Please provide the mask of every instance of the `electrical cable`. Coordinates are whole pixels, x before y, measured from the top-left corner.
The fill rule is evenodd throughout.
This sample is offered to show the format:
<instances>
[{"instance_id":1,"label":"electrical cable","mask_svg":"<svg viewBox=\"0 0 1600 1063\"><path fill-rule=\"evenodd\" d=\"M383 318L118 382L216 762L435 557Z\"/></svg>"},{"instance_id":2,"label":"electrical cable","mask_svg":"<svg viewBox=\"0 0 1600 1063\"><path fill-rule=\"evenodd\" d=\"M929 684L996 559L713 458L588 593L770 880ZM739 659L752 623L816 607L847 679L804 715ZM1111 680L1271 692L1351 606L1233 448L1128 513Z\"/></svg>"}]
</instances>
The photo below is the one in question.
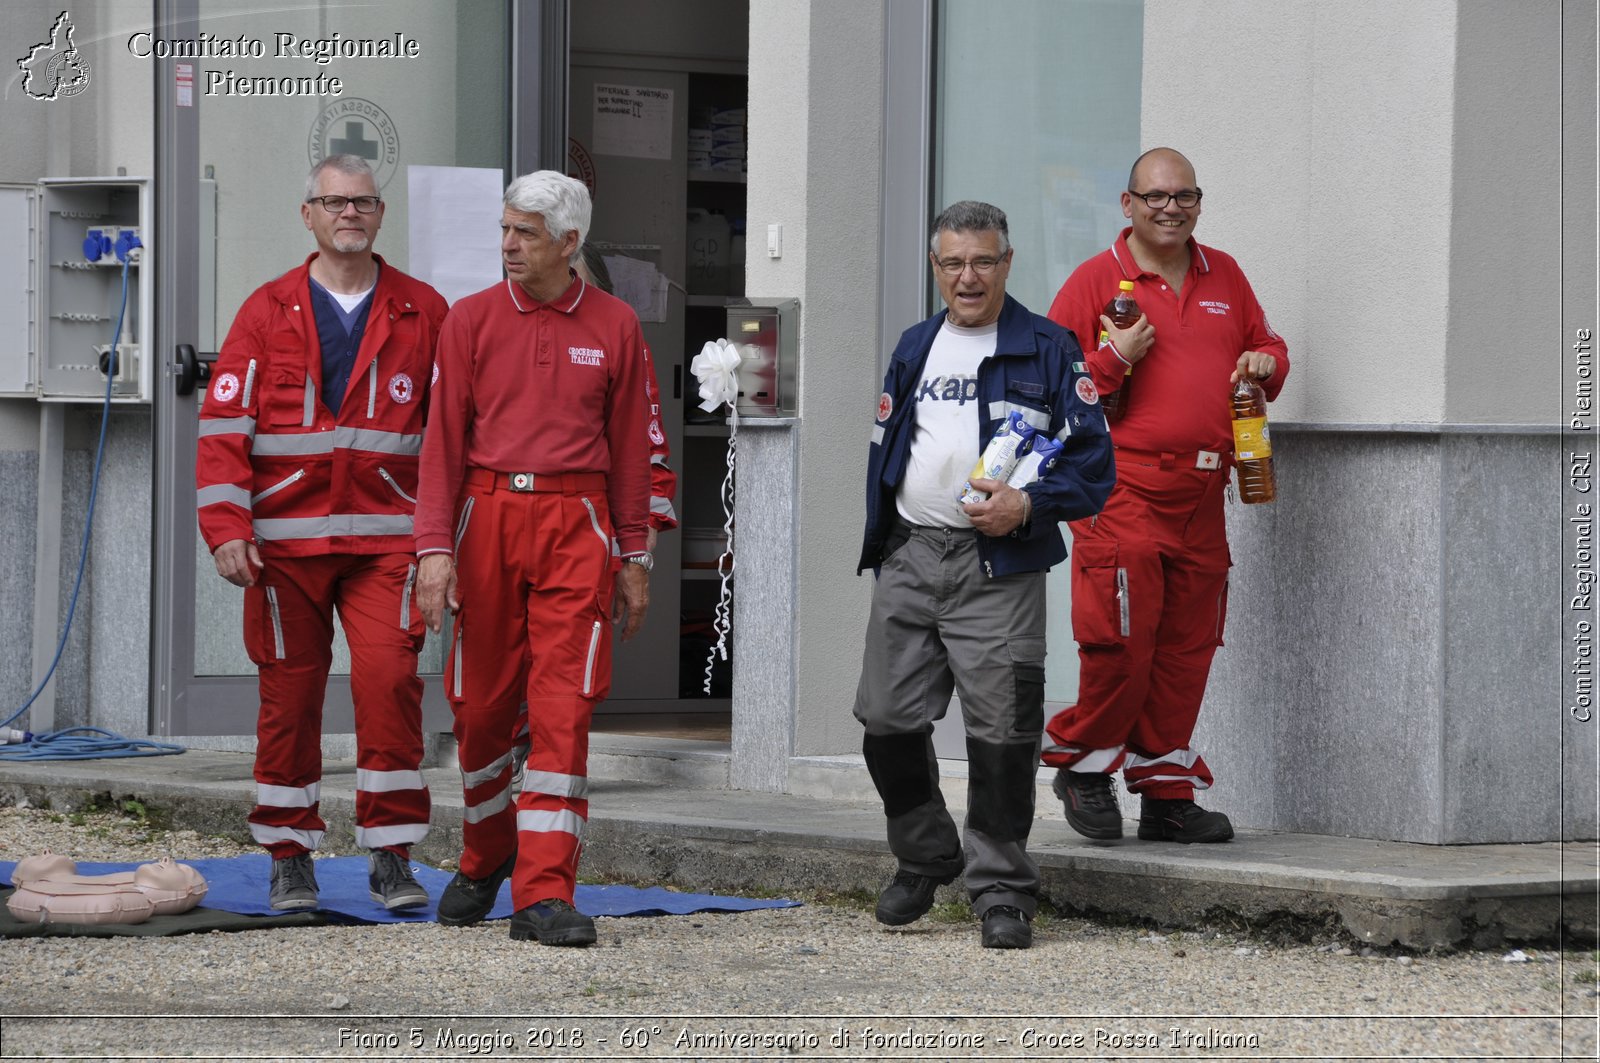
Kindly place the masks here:
<instances>
[{"instance_id":1,"label":"electrical cable","mask_svg":"<svg viewBox=\"0 0 1600 1063\"><path fill-rule=\"evenodd\" d=\"M79 560L65 620L53 659L46 674L26 701L0 725L5 728L22 716L33 704L53 677L62 657L74 617L87 561L99 482L103 464L113 389L127 304L129 270L139 241L134 237L130 246L117 248L122 261L121 302L106 375L107 379L99 437L94 463ZM19 743L0 745L0 760L59 760L166 755L184 752L183 746L149 740L130 739L98 727L73 727L31 736ZM97 734L96 738L80 737L82 732Z\"/></svg>"}]
</instances>

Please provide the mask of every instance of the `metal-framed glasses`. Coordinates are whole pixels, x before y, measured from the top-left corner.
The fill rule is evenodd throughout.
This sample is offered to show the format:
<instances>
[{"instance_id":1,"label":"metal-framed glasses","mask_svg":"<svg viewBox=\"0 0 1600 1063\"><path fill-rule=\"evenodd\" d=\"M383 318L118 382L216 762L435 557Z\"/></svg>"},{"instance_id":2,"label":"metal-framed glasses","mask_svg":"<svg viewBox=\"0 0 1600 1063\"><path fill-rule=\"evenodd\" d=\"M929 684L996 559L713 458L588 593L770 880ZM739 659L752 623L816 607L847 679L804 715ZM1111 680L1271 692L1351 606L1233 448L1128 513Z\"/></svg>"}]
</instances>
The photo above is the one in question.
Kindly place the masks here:
<instances>
[{"instance_id":1,"label":"metal-framed glasses","mask_svg":"<svg viewBox=\"0 0 1600 1063\"><path fill-rule=\"evenodd\" d=\"M342 213L346 206L353 203L358 213L371 214L377 211L381 203L380 196L366 196L348 197L336 195L327 195L318 197L308 197L306 203L320 203L324 210L333 214Z\"/></svg>"},{"instance_id":2,"label":"metal-framed glasses","mask_svg":"<svg viewBox=\"0 0 1600 1063\"><path fill-rule=\"evenodd\" d=\"M941 273L950 276L958 276L970 267L977 275L987 275L993 272L999 264L1005 260L1003 256L999 258L984 257L967 260L956 258L938 259L936 264Z\"/></svg>"},{"instance_id":3,"label":"metal-framed glasses","mask_svg":"<svg viewBox=\"0 0 1600 1063\"><path fill-rule=\"evenodd\" d=\"M1144 193L1133 192L1130 188L1130 194L1142 200L1152 209L1162 209L1174 200L1180 208L1188 209L1200 205L1203 193L1200 189L1184 190L1174 193L1155 191Z\"/></svg>"}]
</instances>

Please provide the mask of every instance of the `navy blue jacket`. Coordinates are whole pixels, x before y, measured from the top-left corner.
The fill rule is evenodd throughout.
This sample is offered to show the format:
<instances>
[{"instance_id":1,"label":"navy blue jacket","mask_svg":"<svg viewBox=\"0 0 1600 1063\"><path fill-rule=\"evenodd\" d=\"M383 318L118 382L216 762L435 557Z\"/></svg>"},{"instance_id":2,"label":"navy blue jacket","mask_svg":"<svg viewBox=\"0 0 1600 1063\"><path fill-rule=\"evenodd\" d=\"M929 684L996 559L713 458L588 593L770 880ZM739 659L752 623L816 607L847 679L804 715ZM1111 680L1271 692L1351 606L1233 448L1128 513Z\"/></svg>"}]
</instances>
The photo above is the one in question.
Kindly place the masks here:
<instances>
[{"instance_id":1,"label":"navy blue jacket","mask_svg":"<svg viewBox=\"0 0 1600 1063\"><path fill-rule=\"evenodd\" d=\"M1109 430L1073 334L1043 316L1033 314L1008 294L999 316L996 353L982 362L978 369L979 433L978 454L1010 411L1018 409L1032 426L1064 441L1065 449L1043 478L1026 487L1033 506L1029 522L1000 539L977 534L979 554L989 577L1046 570L1065 559L1068 553L1058 522L1088 517L1100 511L1116 479ZM915 418L917 386L933 343L946 315L942 312L903 332L890 361L869 451L864 544L857 571L880 566L887 538L897 521L895 497L908 463ZM952 505L962 485L951 484Z\"/></svg>"}]
</instances>

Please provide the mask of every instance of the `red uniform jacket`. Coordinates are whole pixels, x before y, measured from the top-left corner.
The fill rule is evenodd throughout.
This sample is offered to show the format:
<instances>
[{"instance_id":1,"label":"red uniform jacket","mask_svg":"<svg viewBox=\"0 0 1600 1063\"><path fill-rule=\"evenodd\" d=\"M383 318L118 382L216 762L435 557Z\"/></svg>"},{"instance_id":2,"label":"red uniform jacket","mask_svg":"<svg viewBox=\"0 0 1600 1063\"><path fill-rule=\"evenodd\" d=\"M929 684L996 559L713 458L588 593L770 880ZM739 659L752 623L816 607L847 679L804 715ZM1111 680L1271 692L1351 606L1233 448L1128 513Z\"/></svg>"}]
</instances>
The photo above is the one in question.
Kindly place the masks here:
<instances>
[{"instance_id":1,"label":"red uniform jacket","mask_svg":"<svg viewBox=\"0 0 1600 1063\"><path fill-rule=\"evenodd\" d=\"M255 540L264 556L308 556L339 553L368 554L412 551L418 461L437 337L448 307L436 290L382 262L364 333L341 408L336 416L321 400L321 354L307 280L313 255L300 267L257 289L239 310L219 355L200 413L196 471L199 528L210 550L234 539Z\"/></svg>"}]
</instances>

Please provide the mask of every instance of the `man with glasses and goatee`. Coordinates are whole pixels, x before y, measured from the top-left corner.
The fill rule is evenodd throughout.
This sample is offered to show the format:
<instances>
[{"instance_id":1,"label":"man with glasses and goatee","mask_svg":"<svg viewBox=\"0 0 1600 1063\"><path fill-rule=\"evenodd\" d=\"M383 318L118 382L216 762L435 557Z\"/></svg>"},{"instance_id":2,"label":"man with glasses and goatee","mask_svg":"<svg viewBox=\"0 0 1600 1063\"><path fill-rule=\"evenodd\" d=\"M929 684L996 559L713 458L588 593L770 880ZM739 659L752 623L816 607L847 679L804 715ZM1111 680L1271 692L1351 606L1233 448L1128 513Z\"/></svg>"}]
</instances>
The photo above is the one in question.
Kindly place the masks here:
<instances>
[{"instance_id":1,"label":"man with glasses and goatee","mask_svg":"<svg viewBox=\"0 0 1600 1063\"><path fill-rule=\"evenodd\" d=\"M1045 646L1045 571L1067 557L1059 521L1094 515L1111 489L1114 471L1104 417L1073 336L1005 294L1013 254L1004 212L986 203L964 201L947 208L934 222L928 259L946 310L905 331L891 357L869 448L866 531L858 571L871 567L877 575L854 714L864 727L863 756L885 807L897 872L879 897L876 919L891 926L911 923L931 909L936 887L962 875L987 948L1028 948L1037 904L1039 871L1027 852L1042 726ZM968 799L964 836L959 835L941 793L931 731L958 691L966 732ZM987 442L1015 414L1026 426L1041 461L1037 480L971 479L983 501L963 502L964 487Z\"/></svg>"},{"instance_id":2,"label":"man with glasses and goatee","mask_svg":"<svg viewBox=\"0 0 1600 1063\"><path fill-rule=\"evenodd\" d=\"M318 887L311 860L326 827L319 815L322 711L336 609L350 649L357 753L356 842L371 851L369 881L372 899L391 911L423 908L430 900L409 867L409 849L427 833L431 800L422 775L421 682L416 668L425 628L416 602L413 527L418 461L437 336L448 307L436 290L385 263L371 248L385 213L371 167L360 157L338 154L311 170L299 214L318 247L303 265L258 288L240 309L220 352L200 414L197 466L198 523L221 577L244 589L244 642L259 672L257 803L248 818L252 835L273 857L268 903L277 911L318 907Z\"/></svg>"},{"instance_id":3,"label":"man with glasses and goatee","mask_svg":"<svg viewBox=\"0 0 1600 1063\"><path fill-rule=\"evenodd\" d=\"M1212 784L1210 768L1190 743L1213 657L1222 640L1230 559L1222 507L1233 453L1229 392L1241 376L1256 380L1270 399L1277 398L1289 369L1286 344L1271 328L1245 276L1231 256L1193 241L1203 196L1190 161L1171 148L1155 148L1136 160L1120 203L1130 223L1112 247L1079 266L1059 291L1048 315L1083 338L1099 336L1086 358L1101 393L1127 387L1125 413L1112 426L1119 482L1098 518L1073 522L1072 622L1081 660L1078 700L1049 721L1043 761L1058 768L1054 784L1072 828L1091 839L1118 840L1124 829L1112 782L1117 769L1141 802L1137 835L1141 840L1195 843L1227 842L1234 833L1227 815L1195 804L1195 792ZM1127 281L1143 315L1121 329L1101 311Z\"/></svg>"}]
</instances>

